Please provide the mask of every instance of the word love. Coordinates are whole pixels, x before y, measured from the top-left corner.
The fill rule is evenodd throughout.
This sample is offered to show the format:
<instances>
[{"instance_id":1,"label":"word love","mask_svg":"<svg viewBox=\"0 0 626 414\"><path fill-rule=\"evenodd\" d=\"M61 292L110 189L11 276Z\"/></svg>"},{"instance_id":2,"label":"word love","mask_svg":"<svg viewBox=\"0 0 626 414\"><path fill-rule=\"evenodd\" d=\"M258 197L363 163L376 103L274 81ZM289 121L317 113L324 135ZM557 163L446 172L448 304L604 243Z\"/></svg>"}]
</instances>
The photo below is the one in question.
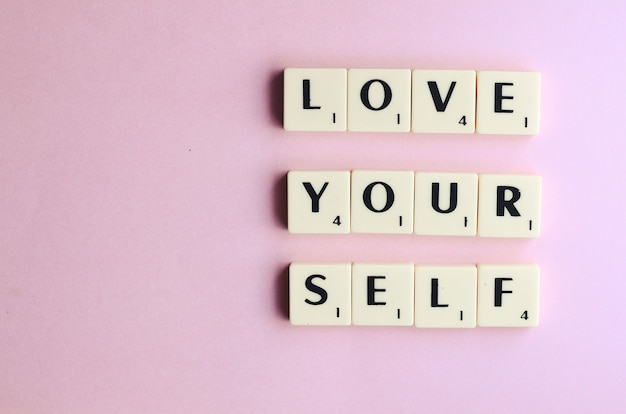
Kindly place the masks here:
<instances>
[{"instance_id":1,"label":"word love","mask_svg":"<svg viewBox=\"0 0 626 414\"><path fill-rule=\"evenodd\" d=\"M287 173L288 207L288 230L292 233L388 233L428 235L503 237L534 238L539 237L541 218L541 177L533 175L510 175L397 171L356 171L291 171Z\"/></svg>"},{"instance_id":2,"label":"word love","mask_svg":"<svg viewBox=\"0 0 626 414\"><path fill-rule=\"evenodd\" d=\"M535 264L515 265L492 264L468 265L429 265L362 263L292 263L289 268L290 320L293 325L361 325L414 326L421 328L472 328L476 326L487 327L529 327L538 325L539 289L539 269Z\"/></svg>"},{"instance_id":3,"label":"word love","mask_svg":"<svg viewBox=\"0 0 626 414\"><path fill-rule=\"evenodd\" d=\"M352 131L444 133L535 135L539 133L540 74L535 72L448 70L371 69L315 68L286 68L284 72L284 129L291 131Z\"/></svg>"}]
</instances>

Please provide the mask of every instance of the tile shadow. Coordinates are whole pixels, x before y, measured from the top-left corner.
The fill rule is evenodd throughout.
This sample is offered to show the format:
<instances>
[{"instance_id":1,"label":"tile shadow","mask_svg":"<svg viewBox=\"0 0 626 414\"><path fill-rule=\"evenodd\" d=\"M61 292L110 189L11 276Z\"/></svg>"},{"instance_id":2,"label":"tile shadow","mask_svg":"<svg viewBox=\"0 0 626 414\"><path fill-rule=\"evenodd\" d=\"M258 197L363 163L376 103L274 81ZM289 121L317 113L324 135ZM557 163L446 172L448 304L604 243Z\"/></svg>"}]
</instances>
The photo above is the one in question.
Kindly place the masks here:
<instances>
[{"instance_id":1,"label":"tile shadow","mask_svg":"<svg viewBox=\"0 0 626 414\"><path fill-rule=\"evenodd\" d=\"M287 229L288 220L287 217L287 175L282 173L275 182L273 191L274 197L274 208L275 218L276 222L280 225L285 229Z\"/></svg>"},{"instance_id":2,"label":"tile shadow","mask_svg":"<svg viewBox=\"0 0 626 414\"><path fill-rule=\"evenodd\" d=\"M275 302L276 308L279 314L284 318L288 320L289 318L289 287L288 266L283 266L279 271L276 277L275 284Z\"/></svg>"},{"instance_id":3,"label":"tile shadow","mask_svg":"<svg viewBox=\"0 0 626 414\"><path fill-rule=\"evenodd\" d=\"M271 117L274 125L282 128L283 124L283 93L284 89L283 82L284 78L283 71L273 71L270 76L269 87L269 97L270 101Z\"/></svg>"}]
</instances>

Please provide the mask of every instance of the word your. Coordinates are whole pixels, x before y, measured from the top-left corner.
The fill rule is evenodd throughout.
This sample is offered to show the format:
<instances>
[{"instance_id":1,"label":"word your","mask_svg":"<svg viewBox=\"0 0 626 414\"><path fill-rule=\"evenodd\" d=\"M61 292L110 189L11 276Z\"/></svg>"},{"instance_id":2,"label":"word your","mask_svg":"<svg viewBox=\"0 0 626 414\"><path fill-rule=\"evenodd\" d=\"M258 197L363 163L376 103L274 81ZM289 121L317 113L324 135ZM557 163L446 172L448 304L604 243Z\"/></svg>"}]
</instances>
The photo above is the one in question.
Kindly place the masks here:
<instances>
[{"instance_id":1,"label":"word your","mask_svg":"<svg viewBox=\"0 0 626 414\"><path fill-rule=\"evenodd\" d=\"M419 328L472 328L477 326L486 327L529 327L538 325L539 281L539 269L535 264L513 265L494 264L466 265L432 265L357 263L292 263L289 269L290 320L293 325L358 325L415 326Z\"/></svg>"},{"instance_id":2,"label":"word your","mask_svg":"<svg viewBox=\"0 0 626 414\"><path fill-rule=\"evenodd\" d=\"M390 233L428 235L507 237L535 238L540 235L541 203L541 177L533 175L510 175L397 171L359 171L290 171L287 175L288 199L288 230L292 233Z\"/></svg>"},{"instance_id":3,"label":"word your","mask_svg":"<svg viewBox=\"0 0 626 414\"><path fill-rule=\"evenodd\" d=\"M289 131L356 131L391 132L444 133L535 135L539 133L540 74L536 72L449 70L367 69L319 68L286 68L284 72L284 128Z\"/></svg>"}]
</instances>

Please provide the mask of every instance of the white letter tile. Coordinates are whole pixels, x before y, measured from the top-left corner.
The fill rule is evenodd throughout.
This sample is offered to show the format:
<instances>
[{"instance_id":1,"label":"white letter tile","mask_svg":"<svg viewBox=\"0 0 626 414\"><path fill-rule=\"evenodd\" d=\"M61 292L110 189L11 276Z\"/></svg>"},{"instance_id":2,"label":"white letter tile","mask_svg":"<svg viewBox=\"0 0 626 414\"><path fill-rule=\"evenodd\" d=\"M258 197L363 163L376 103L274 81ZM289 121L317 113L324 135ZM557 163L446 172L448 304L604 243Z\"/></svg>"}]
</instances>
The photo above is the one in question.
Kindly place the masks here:
<instances>
[{"instance_id":1,"label":"white letter tile","mask_svg":"<svg viewBox=\"0 0 626 414\"><path fill-rule=\"evenodd\" d=\"M351 321L351 263L292 263L289 268L289 284L290 320L293 325L350 325Z\"/></svg>"},{"instance_id":2,"label":"white letter tile","mask_svg":"<svg viewBox=\"0 0 626 414\"><path fill-rule=\"evenodd\" d=\"M472 236L476 235L476 228L478 204L478 175L471 173L439 173L417 172L415 178L415 234L423 235Z\"/></svg>"},{"instance_id":3,"label":"white letter tile","mask_svg":"<svg viewBox=\"0 0 626 414\"><path fill-rule=\"evenodd\" d=\"M410 264L382 264L354 263L352 273L352 318L354 325L411 326L414 322L414 266Z\"/></svg>"},{"instance_id":4,"label":"white letter tile","mask_svg":"<svg viewBox=\"0 0 626 414\"><path fill-rule=\"evenodd\" d=\"M535 135L539 133L540 84L540 72L481 71L477 75L477 104L476 133L484 134Z\"/></svg>"},{"instance_id":5,"label":"white letter tile","mask_svg":"<svg viewBox=\"0 0 626 414\"><path fill-rule=\"evenodd\" d=\"M292 233L350 233L350 171L290 171L287 176L288 188L288 230Z\"/></svg>"},{"instance_id":6,"label":"white letter tile","mask_svg":"<svg viewBox=\"0 0 626 414\"><path fill-rule=\"evenodd\" d=\"M478 235L489 237L506 237L535 238L540 235L541 213L541 177L533 175L496 175L480 174L479 182Z\"/></svg>"},{"instance_id":7,"label":"white letter tile","mask_svg":"<svg viewBox=\"0 0 626 414\"><path fill-rule=\"evenodd\" d=\"M474 132L475 124L476 84L476 72L471 70L413 70L412 75L412 131L420 133L463 133L470 134Z\"/></svg>"},{"instance_id":8,"label":"white letter tile","mask_svg":"<svg viewBox=\"0 0 626 414\"><path fill-rule=\"evenodd\" d=\"M478 266L478 326L485 327L533 327L538 325L539 299L539 268L535 265L510 265L484 264Z\"/></svg>"},{"instance_id":9,"label":"white letter tile","mask_svg":"<svg viewBox=\"0 0 626 414\"><path fill-rule=\"evenodd\" d=\"M286 68L284 72L284 129L290 131L346 131L347 93L347 70L342 68L335 69L315 68Z\"/></svg>"},{"instance_id":10,"label":"white letter tile","mask_svg":"<svg viewBox=\"0 0 626 414\"><path fill-rule=\"evenodd\" d=\"M348 131L398 132L406 132L410 131L411 115L411 71L407 69L349 69L348 74Z\"/></svg>"},{"instance_id":11,"label":"white letter tile","mask_svg":"<svg viewBox=\"0 0 626 414\"><path fill-rule=\"evenodd\" d=\"M472 265L416 265L415 270L416 279L415 284L415 326L419 328L474 328L476 324L476 313L477 271L476 266Z\"/></svg>"},{"instance_id":12,"label":"white letter tile","mask_svg":"<svg viewBox=\"0 0 626 414\"><path fill-rule=\"evenodd\" d=\"M412 171L352 171L351 203L352 231L358 233L401 233L408 234L413 232L414 175Z\"/></svg>"}]
</instances>

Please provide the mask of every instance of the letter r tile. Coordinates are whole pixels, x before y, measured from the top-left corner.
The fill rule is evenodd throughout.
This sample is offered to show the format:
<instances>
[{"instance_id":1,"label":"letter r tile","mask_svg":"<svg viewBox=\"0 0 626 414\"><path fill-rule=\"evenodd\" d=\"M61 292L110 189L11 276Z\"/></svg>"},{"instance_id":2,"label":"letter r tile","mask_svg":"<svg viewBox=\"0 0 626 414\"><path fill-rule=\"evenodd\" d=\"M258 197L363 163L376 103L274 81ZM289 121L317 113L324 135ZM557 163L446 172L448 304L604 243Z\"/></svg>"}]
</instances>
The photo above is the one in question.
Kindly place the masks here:
<instances>
[{"instance_id":1,"label":"letter r tile","mask_svg":"<svg viewBox=\"0 0 626 414\"><path fill-rule=\"evenodd\" d=\"M500 175L480 174L479 178L478 217L478 236L490 237L535 238L540 236L541 214L541 191L542 181L540 176L530 175Z\"/></svg>"}]
</instances>

